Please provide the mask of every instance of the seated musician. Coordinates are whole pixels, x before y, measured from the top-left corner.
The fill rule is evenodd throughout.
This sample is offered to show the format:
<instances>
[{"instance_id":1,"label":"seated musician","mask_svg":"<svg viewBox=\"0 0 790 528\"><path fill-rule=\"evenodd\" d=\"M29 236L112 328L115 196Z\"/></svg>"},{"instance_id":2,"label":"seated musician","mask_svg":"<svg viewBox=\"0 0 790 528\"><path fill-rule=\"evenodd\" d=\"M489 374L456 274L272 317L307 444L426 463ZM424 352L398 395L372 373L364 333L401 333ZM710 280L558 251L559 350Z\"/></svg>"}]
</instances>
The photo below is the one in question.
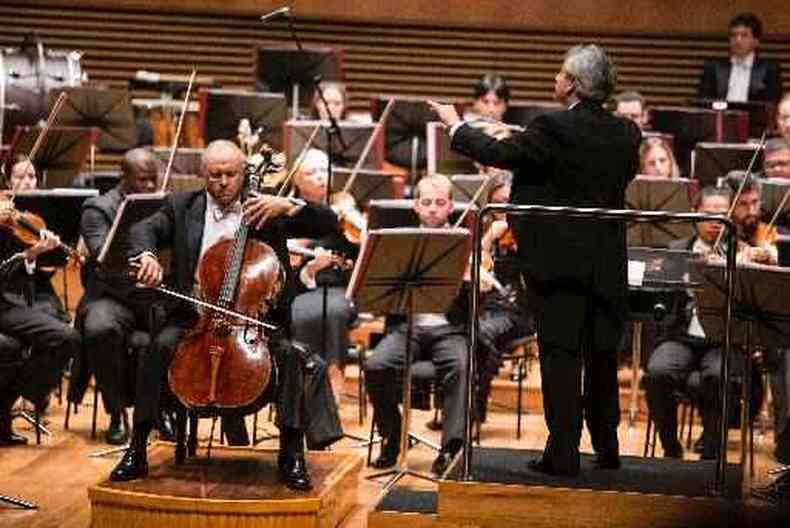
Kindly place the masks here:
<instances>
[{"instance_id":1,"label":"seated musician","mask_svg":"<svg viewBox=\"0 0 790 528\"><path fill-rule=\"evenodd\" d=\"M639 149L640 165L640 174L651 176L675 179L680 177L680 170L672 151L662 139L657 137L652 137L644 139Z\"/></svg>"},{"instance_id":2,"label":"seated musician","mask_svg":"<svg viewBox=\"0 0 790 528\"><path fill-rule=\"evenodd\" d=\"M251 237L267 244L274 249L285 277L284 289L277 304L268 311L267 320L278 327L278 331L268 333L268 345L277 366L279 383L276 393L277 415L280 434L279 472L285 484L292 489L308 490L311 484L304 456L305 433L310 447L322 448L342 437L337 411L326 376L325 364L318 357L309 384L305 384L302 374L302 359L292 352L287 338L293 283L286 244L287 237L319 237L337 229L336 217L331 210L291 199L251 193L243 205L239 202L244 179L245 156L234 143L224 140L217 140L207 145L201 167L206 180L206 190L171 194L160 211L132 228L130 254L139 265L137 277L144 286L155 287L162 283L163 271L155 253L159 248L171 248L173 252L175 290L190 294L196 287L196 276L202 256L221 239L234 237L243 220L251 227ZM168 312L168 320L155 337L149 351L140 358L130 448L110 476L111 480L124 481L144 477L148 472L146 446L148 437L160 409L160 394L166 368L179 342L196 322L198 316L190 303Z\"/></svg>"},{"instance_id":3,"label":"seated musician","mask_svg":"<svg viewBox=\"0 0 790 528\"><path fill-rule=\"evenodd\" d=\"M616 116L629 119L639 126L642 131L647 128L649 116L645 98L642 94L636 91L626 91L618 94L614 97L614 101L615 107L613 112Z\"/></svg>"},{"instance_id":4,"label":"seated musician","mask_svg":"<svg viewBox=\"0 0 790 528\"><path fill-rule=\"evenodd\" d=\"M763 155L763 173L766 178L777 178L790 179L790 137L787 138L775 138L768 140L765 144Z\"/></svg>"},{"instance_id":5,"label":"seated musician","mask_svg":"<svg viewBox=\"0 0 790 528\"><path fill-rule=\"evenodd\" d=\"M12 167L9 176L9 189L16 191L20 191L35 190L37 187L37 174L34 166L28 159L20 159Z\"/></svg>"},{"instance_id":6,"label":"seated musician","mask_svg":"<svg viewBox=\"0 0 790 528\"><path fill-rule=\"evenodd\" d=\"M322 101L318 91L316 90L313 97L313 119L328 120L330 114L338 121L346 119L347 101L347 92L344 83L333 81L326 81L321 83L326 104Z\"/></svg>"},{"instance_id":7,"label":"seated musician","mask_svg":"<svg viewBox=\"0 0 790 528\"><path fill-rule=\"evenodd\" d=\"M657 346L649 358L646 374L647 400L666 457L683 458L683 450L678 438L677 401L674 393L679 390L685 392L690 373L699 370L701 379L700 391L703 426L702 441L702 459L713 459L717 457L719 444L720 388L721 345L707 340L697 317L694 298L689 296L683 315L666 324L659 324ZM722 225L714 222L702 222L696 225L696 234L690 238L674 241L670 245L670 249L680 249L707 256L711 254ZM724 188L705 187L698 196L696 212L726 215L730 206L731 192Z\"/></svg>"},{"instance_id":8,"label":"seated musician","mask_svg":"<svg viewBox=\"0 0 790 528\"><path fill-rule=\"evenodd\" d=\"M510 98L510 89L504 77L494 73L486 73L475 84L473 88L473 103L471 108L464 117L468 120L472 120L476 118L487 118L492 120L501 122L507 109Z\"/></svg>"},{"instance_id":9,"label":"seated musician","mask_svg":"<svg viewBox=\"0 0 790 528\"><path fill-rule=\"evenodd\" d=\"M56 234L42 229L40 240L26 249L10 234L3 230L0 234L0 331L6 343L10 340L21 347L31 347L31 355L22 368L21 374L9 379L4 376L0 391L0 446L25 444L28 440L13 433L11 408L21 394L39 408L46 407L51 390L55 387L69 358L76 354L80 346L80 335L70 326L61 302L54 292L50 280L53 273L45 266L60 265L66 260L58 247L60 240ZM35 170L29 162L23 161L14 165L11 174L16 190L35 188ZM6 195L0 193L0 225L8 225L14 212L13 204Z\"/></svg>"},{"instance_id":10,"label":"seated musician","mask_svg":"<svg viewBox=\"0 0 790 528\"><path fill-rule=\"evenodd\" d=\"M121 175L119 185L102 195L88 200L83 205L80 227L81 236L88 250L88 260L83 269L83 284L85 291L79 307L77 320L83 336L85 358L92 367L96 379L97 389L101 392L105 410L110 414L110 424L105 436L107 444L122 445L129 439L124 417L125 411L129 363L127 339L135 329L149 330L152 294L135 286L131 279L106 276L98 267L96 260L103 247L118 210L127 194L153 192L158 190L161 166L156 156L149 149L137 148L127 152L121 162ZM169 439L174 438L168 421L161 418L157 420L158 429Z\"/></svg>"},{"instance_id":11,"label":"seated musician","mask_svg":"<svg viewBox=\"0 0 790 528\"><path fill-rule=\"evenodd\" d=\"M479 422L485 422L486 416L487 401L493 379L497 375L501 354L508 352L505 345L514 340L535 333L535 321L527 306L526 299L515 257L516 253L515 240L505 218L495 217L490 223L482 238L482 250L484 255L491 255L493 267L490 272L494 280L482 278L479 323L480 350L478 350L478 367L477 407ZM500 171L488 186L487 204L504 204L509 202L512 178L511 174L505 171Z\"/></svg>"},{"instance_id":12,"label":"seated musician","mask_svg":"<svg viewBox=\"0 0 790 528\"><path fill-rule=\"evenodd\" d=\"M780 135L787 140L790 141L790 92L786 92L783 96L777 108L777 113L776 117L777 121L777 129Z\"/></svg>"},{"instance_id":13,"label":"seated musician","mask_svg":"<svg viewBox=\"0 0 790 528\"><path fill-rule=\"evenodd\" d=\"M301 291L293 300L292 311L292 326L293 338L308 345L312 351L321 355L328 365L328 371L336 401L339 405L344 379L343 371L345 359L350 343L348 333L349 326L356 319L356 312L345 297L345 290L350 279L351 267L347 265L352 263L358 252L358 246L352 243L340 232L332 232L319 239L311 239L300 241L315 251L315 258L304 260L298 274ZM325 203L328 160L326 154L319 150L311 149L307 153L295 177L298 195L308 203L318 205ZM323 295L324 285L327 289L326 319L324 317L324 303Z\"/></svg>"},{"instance_id":14,"label":"seated musician","mask_svg":"<svg viewBox=\"0 0 790 528\"><path fill-rule=\"evenodd\" d=\"M465 306L466 294L462 292L446 314L418 314L414 316L413 355L415 360L430 359L435 365L443 396L443 423L441 449L431 468L437 474L443 473L463 444L468 352L465 322L468 315ZM391 321L384 336L365 364L365 380L374 410L374 417L383 440L381 455L372 463L375 468L385 468L396 463L400 448L401 421L398 405L400 391L397 382L397 372L403 368L408 323ZM449 226L448 219L453 207L450 182L445 176L435 175L422 178L417 185L414 206L422 227L438 228Z\"/></svg>"},{"instance_id":15,"label":"seated musician","mask_svg":"<svg viewBox=\"0 0 790 528\"><path fill-rule=\"evenodd\" d=\"M744 174L739 171L731 171L725 180L734 194L740 187L741 193L732 212L732 218L737 227L739 243L737 257L739 263L752 263L772 265L776 265L778 261L777 236L777 228L761 221L761 193L762 189L760 181L754 177L749 177L743 184Z\"/></svg>"}]
</instances>

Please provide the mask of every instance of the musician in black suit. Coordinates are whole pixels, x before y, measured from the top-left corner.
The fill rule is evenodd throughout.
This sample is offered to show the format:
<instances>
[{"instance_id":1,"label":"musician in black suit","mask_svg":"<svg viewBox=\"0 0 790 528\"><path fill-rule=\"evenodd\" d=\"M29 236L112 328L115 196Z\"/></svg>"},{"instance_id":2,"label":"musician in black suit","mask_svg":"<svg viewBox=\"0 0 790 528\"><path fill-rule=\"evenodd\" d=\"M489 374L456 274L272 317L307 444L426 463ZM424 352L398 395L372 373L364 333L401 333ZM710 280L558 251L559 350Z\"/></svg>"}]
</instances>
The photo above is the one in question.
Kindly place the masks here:
<instances>
[{"instance_id":1,"label":"musician in black suit","mask_svg":"<svg viewBox=\"0 0 790 528\"><path fill-rule=\"evenodd\" d=\"M132 228L130 256L139 263L138 281L148 286L158 286L163 280L163 270L156 257L156 250L170 247L173 251L173 287L183 293L191 294L195 286L197 268L203 254L221 238L233 237L243 220L251 226L251 237L268 244L275 252L286 277L279 300L269 307L265 318L279 328L277 332L268 332L269 346L278 368L277 406L281 440L278 464L281 476L288 487L300 490L311 489L311 484L303 453L305 432L311 447L322 448L342 437L337 411L326 376L325 364L318 358L312 358L316 365L308 378L303 379L301 358L291 350L287 337L293 282L286 242L288 237L320 236L337 228L336 216L331 210L287 199L252 193L242 207L240 196L243 184L245 159L238 147L229 141L217 140L206 147L202 169L206 179L207 190L172 194L159 212ZM147 475L146 442L160 407L160 391L166 367L178 342L196 321L197 315L192 305L186 304L168 314L168 321L154 339L153 347L139 360L143 363L138 376L131 446L111 475L111 480L132 480Z\"/></svg>"},{"instance_id":2,"label":"musician in black suit","mask_svg":"<svg viewBox=\"0 0 790 528\"><path fill-rule=\"evenodd\" d=\"M149 149L137 148L126 152L121 163L121 179L118 185L103 195L86 200L83 206L80 225L80 232L89 256L82 270L85 293L80 303L77 320L83 336L85 361L92 366L98 389L101 393L105 410L110 414L111 420L106 435L107 443L115 445L125 444L128 435L123 417L127 403L127 373L131 365L128 359L127 338L136 329L148 330L151 303L154 299L150 292L135 287L133 280L122 277L107 276L98 266L96 261L103 247L119 208L127 194L155 192L158 188L161 166L155 155Z\"/></svg>"},{"instance_id":3,"label":"musician in black suit","mask_svg":"<svg viewBox=\"0 0 790 528\"><path fill-rule=\"evenodd\" d=\"M620 466L617 428L620 417L617 377L617 354L623 335L627 295L625 233L621 222L531 217L509 220L515 232L523 274L536 314L545 414L549 435L542 459L530 463L532 469L554 474L573 475L579 474L579 444L584 411L599 467L616 468ZM450 127L452 148L482 163L514 171L512 202L522 204L623 208L625 188L637 172L641 131L632 121L615 117L602 106L617 84L613 65L601 48L593 45L570 48L555 79L555 97L569 107L565 110L540 116L523 132L499 141L461 122L452 106L431 103L444 123ZM584 393L582 397L582 364L585 372Z\"/></svg>"},{"instance_id":4,"label":"musician in black suit","mask_svg":"<svg viewBox=\"0 0 790 528\"><path fill-rule=\"evenodd\" d=\"M0 233L0 341L4 360L16 359L5 354L12 354L18 358L22 357L21 347L30 347L31 355L13 376L4 371L0 377L0 447L27 443L27 439L13 433L11 425L11 408L21 394L40 408L44 406L51 391L57 384L65 364L80 348L80 336L68 323L68 318L50 283L52 272L42 268L53 265L62 265L65 257L58 248L59 238L51 232L42 230L41 239L30 247L24 248L6 232ZM0 199L0 224L5 224L12 213L12 204L7 200Z\"/></svg>"},{"instance_id":5,"label":"musician in black suit","mask_svg":"<svg viewBox=\"0 0 790 528\"><path fill-rule=\"evenodd\" d=\"M781 67L778 63L762 59L758 55L759 41L762 36L763 26L759 18L750 13L743 13L733 18L729 24L729 38L730 58L710 60L704 63L698 91L699 98L733 101L733 102L760 101L778 103L782 94Z\"/></svg>"},{"instance_id":6,"label":"musician in black suit","mask_svg":"<svg viewBox=\"0 0 790 528\"><path fill-rule=\"evenodd\" d=\"M719 422L721 414L720 380L721 358L721 344L712 341L707 338L696 314L696 303L690 295L680 318L672 318L667 324L659 323L657 346L649 358L645 378L648 405L666 457L683 458L683 450L677 435L678 425L676 392L699 394L703 422L702 445L702 459L716 459L719 449ZM697 225L697 234L689 238L671 242L669 248L688 251L704 256L710 255L721 228L720 224L713 222L702 222ZM731 194L727 188L705 187L700 194L695 212L726 215L730 205ZM689 387L690 374L695 371L700 373L699 387Z\"/></svg>"}]
</instances>

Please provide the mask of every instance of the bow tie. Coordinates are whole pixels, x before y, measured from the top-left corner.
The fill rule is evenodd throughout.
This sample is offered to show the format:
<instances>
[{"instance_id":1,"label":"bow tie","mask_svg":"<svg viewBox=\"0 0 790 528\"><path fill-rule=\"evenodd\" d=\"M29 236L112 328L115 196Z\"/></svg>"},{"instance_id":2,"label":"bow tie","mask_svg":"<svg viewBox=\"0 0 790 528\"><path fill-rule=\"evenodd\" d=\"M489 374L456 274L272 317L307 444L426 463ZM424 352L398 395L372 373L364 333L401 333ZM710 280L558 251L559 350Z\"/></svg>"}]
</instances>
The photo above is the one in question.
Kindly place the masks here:
<instances>
[{"instance_id":1,"label":"bow tie","mask_svg":"<svg viewBox=\"0 0 790 528\"><path fill-rule=\"evenodd\" d=\"M234 214L241 214L242 210L241 202L236 202L223 209L219 207L215 207L213 210L213 216L216 221L220 221L229 215Z\"/></svg>"}]
</instances>

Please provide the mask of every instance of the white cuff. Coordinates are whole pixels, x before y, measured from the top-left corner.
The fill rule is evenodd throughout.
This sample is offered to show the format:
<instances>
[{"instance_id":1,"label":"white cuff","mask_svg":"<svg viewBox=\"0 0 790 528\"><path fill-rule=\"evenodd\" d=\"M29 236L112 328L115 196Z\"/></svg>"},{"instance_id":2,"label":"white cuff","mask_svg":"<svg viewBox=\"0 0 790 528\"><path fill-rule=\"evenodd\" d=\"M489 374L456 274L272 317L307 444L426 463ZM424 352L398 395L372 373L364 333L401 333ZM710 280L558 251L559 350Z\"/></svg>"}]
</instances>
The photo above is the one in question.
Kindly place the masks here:
<instances>
[{"instance_id":1,"label":"white cuff","mask_svg":"<svg viewBox=\"0 0 790 528\"><path fill-rule=\"evenodd\" d=\"M307 289L312 290L317 287L316 281L315 274L310 273L306 264L302 268L300 272L299 277L302 282Z\"/></svg>"},{"instance_id":2,"label":"white cuff","mask_svg":"<svg viewBox=\"0 0 790 528\"><path fill-rule=\"evenodd\" d=\"M23 260L27 274L32 276L35 272L36 268L36 263L37 261L35 259L31 262L26 259L23 254Z\"/></svg>"},{"instance_id":3,"label":"white cuff","mask_svg":"<svg viewBox=\"0 0 790 528\"><path fill-rule=\"evenodd\" d=\"M466 124L466 122L464 121L458 121L458 122L451 126L448 132L449 137L452 138L458 129L462 126Z\"/></svg>"}]
</instances>

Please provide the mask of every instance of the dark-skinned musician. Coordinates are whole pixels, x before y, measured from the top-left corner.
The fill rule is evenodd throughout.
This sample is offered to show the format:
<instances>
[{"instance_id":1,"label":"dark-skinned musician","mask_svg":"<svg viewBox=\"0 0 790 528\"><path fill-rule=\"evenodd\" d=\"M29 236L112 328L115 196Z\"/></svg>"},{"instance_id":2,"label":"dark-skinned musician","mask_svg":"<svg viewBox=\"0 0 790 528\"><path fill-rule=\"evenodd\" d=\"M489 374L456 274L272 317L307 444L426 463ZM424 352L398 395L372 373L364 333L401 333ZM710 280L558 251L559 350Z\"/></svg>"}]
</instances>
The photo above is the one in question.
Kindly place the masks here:
<instances>
[{"instance_id":1,"label":"dark-skinned musician","mask_svg":"<svg viewBox=\"0 0 790 528\"><path fill-rule=\"evenodd\" d=\"M286 244L287 238L320 236L337 228L336 216L329 209L282 198L252 193L242 207L240 199L244 178L245 157L237 146L227 140L217 140L208 145L204 154L202 170L206 180L206 190L172 194L159 212L131 229L131 255L139 264L137 279L146 286L155 287L163 281L163 269L154 254L158 248L170 248L173 252L173 288L184 293L191 293L196 285L195 275L202 254L221 238L233 237L241 222L245 220L252 228L251 237L266 243L274 249L286 273L286 282L278 305L268 312L267 320L279 327L278 332L269 332L269 346L278 368L279 384L276 397L278 425L280 429L280 449L278 467L284 483L292 489L308 490L311 484L303 452L305 433L310 447L319 448L327 446L342 436L337 411L326 376L325 364L319 358L308 385L304 384L301 358L292 353L286 338L293 281ZM196 321L196 313L192 305L182 305L181 310L172 310L164 327L156 336L149 352L139 359L143 362L138 378L131 444L124 457L111 474L111 480L133 480L147 475L146 442L160 408L160 391L167 364L180 339Z\"/></svg>"},{"instance_id":2,"label":"dark-skinned musician","mask_svg":"<svg viewBox=\"0 0 790 528\"><path fill-rule=\"evenodd\" d=\"M105 437L108 444L120 445L126 443L128 434L123 417L126 405L127 372L130 367L127 339L135 329L148 330L151 304L154 299L151 292L136 288L132 279L107 276L98 268L96 260L103 247L118 210L126 195L134 193L149 193L157 191L161 174L161 165L152 151L142 148L127 151L121 162L121 177L118 185L103 195L87 200L83 206L80 227L80 233L90 255L83 269L83 284L85 292L78 311L78 326L83 334L85 359L92 367L105 409L112 417ZM165 422L160 421L159 426L172 436L171 432L163 427Z\"/></svg>"},{"instance_id":3,"label":"dark-skinned musician","mask_svg":"<svg viewBox=\"0 0 790 528\"><path fill-rule=\"evenodd\" d=\"M531 462L528 467L539 472L573 476L580 472L579 444L584 413L600 469L620 467L617 427L620 419L616 353L622 341L627 297L625 236L624 225L614 222L531 217L512 222L529 298L536 312L545 418L550 433L542 458ZM538 116L525 131L499 141L462 122L452 106L430 103L450 130L452 148L483 164L514 171L513 202L517 204L559 205L587 207L623 208L626 185L636 175L641 131L632 121L615 117L602 107L615 88L616 76L612 63L601 48L590 45L571 48L566 54L562 66L555 79L555 98L567 106L567 110ZM585 378L582 396L582 365Z\"/></svg>"},{"instance_id":4,"label":"dark-skinned musician","mask_svg":"<svg viewBox=\"0 0 790 528\"><path fill-rule=\"evenodd\" d=\"M27 439L13 433L11 409L15 401L22 395L40 408L45 405L51 390L56 384L68 359L77 353L81 344L79 334L70 326L62 305L50 282L52 272L41 268L64 263L64 255L57 249L60 241L56 234L43 229L39 242L25 248L4 231L0 231L0 347L3 355L11 353L20 358L22 348L31 346L31 354L19 371L3 370L0 374L0 447L27 443ZM14 165L11 172L15 190L35 190L37 180L34 166L28 161L20 161ZM0 198L0 224L7 224L13 212L13 205L4 193ZM4 362L11 358L2 357Z\"/></svg>"}]
</instances>

